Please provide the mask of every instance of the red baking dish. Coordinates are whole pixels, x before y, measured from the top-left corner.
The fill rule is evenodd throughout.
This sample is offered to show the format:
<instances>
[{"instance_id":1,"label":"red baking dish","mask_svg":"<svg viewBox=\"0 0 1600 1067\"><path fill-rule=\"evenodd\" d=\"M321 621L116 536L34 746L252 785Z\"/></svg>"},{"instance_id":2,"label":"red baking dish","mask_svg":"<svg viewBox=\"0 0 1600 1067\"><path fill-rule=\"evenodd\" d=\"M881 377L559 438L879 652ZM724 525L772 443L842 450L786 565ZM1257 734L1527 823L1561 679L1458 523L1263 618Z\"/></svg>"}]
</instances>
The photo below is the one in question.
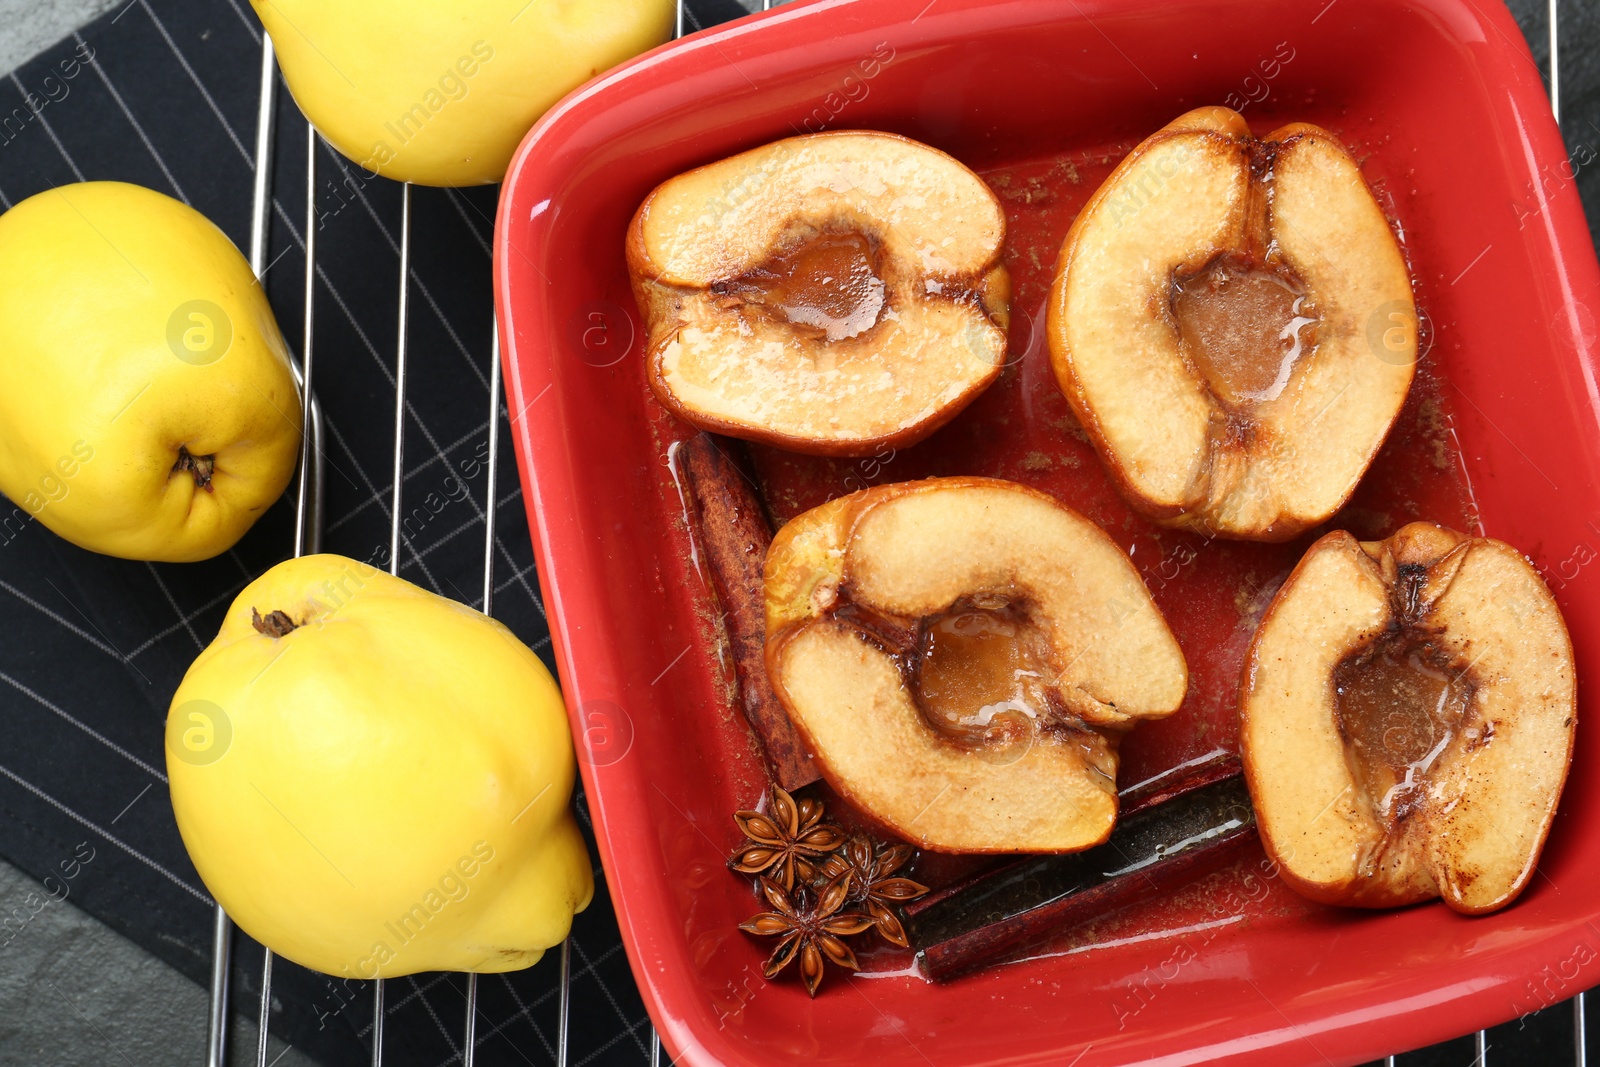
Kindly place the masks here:
<instances>
[{"instance_id":1,"label":"red baking dish","mask_svg":"<svg viewBox=\"0 0 1600 1067\"><path fill-rule=\"evenodd\" d=\"M729 813L757 800L762 768L727 700L723 670L705 637L706 593L690 555L662 441L664 417L643 384L640 329L626 280L622 241L630 215L653 185L678 172L808 128L891 129L945 149L980 170L1071 151L1108 163L1183 110L1206 102L1238 105L1260 133L1293 119L1324 124L1351 146L1402 229L1434 340L1428 361L1439 385L1474 523L1528 552L1550 581L1566 614L1585 680L1599 670L1600 604L1592 562L1600 551L1600 393L1594 352L1600 273L1544 87L1514 22L1495 0L816 0L787 6L662 48L589 84L549 113L522 145L503 190L496 239L496 290L517 453L555 645L605 869L634 974L668 1048L680 1064L720 1064L1354 1064L1507 1020L1600 982L1600 787L1589 773L1600 741L1587 729L1536 879L1512 908L1472 920L1434 904L1383 913L1316 908L1275 889L1267 903L1207 924L1204 901L1151 919L1148 932L1085 951L1016 963L943 986L909 975L831 979L815 1002L794 982L764 983L761 948L734 927L756 909L746 884L723 867L738 838ZM1022 306L1011 345L1025 376L1045 355ZM1230 678L1200 695L1231 715ZM1186 645L1191 665L1210 653Z\"/></svg>"}]
</instances>

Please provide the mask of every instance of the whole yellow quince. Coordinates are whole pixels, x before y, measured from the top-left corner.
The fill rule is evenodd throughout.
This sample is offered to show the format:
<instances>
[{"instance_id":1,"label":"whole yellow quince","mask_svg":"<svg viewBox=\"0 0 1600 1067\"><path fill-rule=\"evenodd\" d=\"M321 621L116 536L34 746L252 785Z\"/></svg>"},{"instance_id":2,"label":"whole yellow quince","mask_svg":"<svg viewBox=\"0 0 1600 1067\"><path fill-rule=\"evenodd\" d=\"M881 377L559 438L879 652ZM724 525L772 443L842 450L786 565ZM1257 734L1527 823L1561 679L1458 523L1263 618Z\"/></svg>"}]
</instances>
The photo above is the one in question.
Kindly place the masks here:
<instances>
[{"instance_id":1,"label":"whole yellow quince","mask_svg":"<svg viewBox=\"0 0 1600 1067\"><path fill-rule=\"evenodd\" d=\"M172 700L165 746L173 806L185 845L204 883L242 929L278 954L318 971L361 978L390 977L431 970L498 972L528 967L563 938L594 892L590 859L570 808L575 758L559 689L538 658L495 619L337 554L282 562L246 588L231 606L216 640L195 660Z\"/></svg>"},{"instance_id":2,"label":"whole yellow quince","mask_svg":"<svg viewBox=\"0 0 1600 1067\"><path fill-rule=\"evenodd\" d=\"M438 187L500 182L520 141L541 115L567 93L600 72L669 39L675 22L675 0L268 0L250 0L275 44L283 74L299 106L330 143L361 167L393 179Z\"/></svg>"},{"instance_id":3,"label":"whole yellow quince","mask_svg":"<svg viewBox=\"0 0 1600 1067\"><path fill-rule=\"evenodd\" d=\"M91 182L57 187L21 202L0 217L0 492L55 533L86 549L124 558L166 561L200 561L228 550L283 492L293 475L301 434L301 405L284 341L251 268L225 235L200 213L162 194L122 182Z\"/></svg>"}]
</instances>

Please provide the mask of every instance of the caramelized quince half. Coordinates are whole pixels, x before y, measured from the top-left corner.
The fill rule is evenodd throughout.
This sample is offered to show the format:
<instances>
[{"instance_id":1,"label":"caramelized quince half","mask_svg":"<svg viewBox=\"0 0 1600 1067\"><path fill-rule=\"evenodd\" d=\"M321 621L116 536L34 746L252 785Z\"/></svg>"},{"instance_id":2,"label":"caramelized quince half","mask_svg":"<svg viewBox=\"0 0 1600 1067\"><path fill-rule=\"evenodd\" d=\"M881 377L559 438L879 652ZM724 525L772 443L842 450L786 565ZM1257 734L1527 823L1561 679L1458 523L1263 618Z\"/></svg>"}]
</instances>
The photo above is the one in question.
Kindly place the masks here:
<instances>
[{"instance_id":1,"label":"caramelized quince half","mask_svg":"<svg viewBox=\"0 0 1600 1067\"><path fill-rule=\"evenodd\" d=\"M962 477L887 485L845 496L801 515L779 531L766 560L767 668L775 689L833 788L900 836L927 849L955 852L1068 852L1099 844L1109 836L1117 813L1118 737L1140 720L1170 715L1184 700L1188 672L1180 649L1128 557L1098 526L1039 492L1000 480Z\"/></svg>"},{"instance_id":2,"label":"caramelized quince half","mask_svg":"<svg viewBox=\"0 0 1600 1067\"><path fill-rule=\"evenodd\" d=\"M691 425L810 454L856 455L917 442L948 421L994 381L1004 365L1009 308L1009 277L1000 259L1006 224L999 203L981 179L952 157L920 143L887 133L846 131L788 138L676 177L654 189L635 214L627 238L627 261L648 336L648 380L662 402Z\"/></svg>"},{"instance_id":3,"label":"caramelized quince half","mask_svg":"<svg viewBox=\"0 0 1600 1067\"><path fill-rule=\"evenodd\" d=\"M1519 894L1531 876L1552 821L1572 755L1576 709L1572 646L1560 611L1540 576L1518 552L1500 541L1468 536L1428 523L1412 523L1382 542L1361 542L1339 530L1315 542L1275 597L1249 649L1241 693L1241 742L1246 772L1264 843L1290 885L1317 902L1368 907L1397 906L1440 897L1456 911L1475 914L1502 908Z\"/></svg>"},{"instance_id":4,"label":"caramelized quince half","mask_svg":"<svg viewBox=\"0 0 1600 1067\"><path fill-rule=\"evenodd\" d=\"M1124 160L1080 213L1063 243L1049 306L1048 337L1058 383L1128 501L1156 521L1215 536L1280 542L1328 519L1346 501L1382 443L1409 390L1417 353L1417 320L1407 268L1388 223L1351 156L1333 135L1311 124L1291 124L1257 140L1237 112L1212 106L1187 113L1143 142Z\"/></svg>"}]
</instances>

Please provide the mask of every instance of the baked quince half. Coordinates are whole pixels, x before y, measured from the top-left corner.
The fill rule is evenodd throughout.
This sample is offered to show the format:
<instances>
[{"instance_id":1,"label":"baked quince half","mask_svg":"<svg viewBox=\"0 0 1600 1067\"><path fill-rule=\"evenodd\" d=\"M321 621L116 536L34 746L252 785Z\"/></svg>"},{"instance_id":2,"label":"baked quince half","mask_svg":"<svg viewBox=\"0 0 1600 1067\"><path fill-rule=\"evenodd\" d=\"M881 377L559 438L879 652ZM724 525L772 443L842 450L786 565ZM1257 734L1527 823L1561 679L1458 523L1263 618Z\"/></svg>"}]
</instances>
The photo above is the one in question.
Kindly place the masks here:
<instances>
[{"instance_id":1,"label":"baked quince half","mask_svg":"<svg viewBox=\"0 0 1600 1067\"><path fill-rule=\"evenodd\" d=\"M1076 219L1062 246L1048 311L1048 339L1058 383L1130 504L1159 522L1221 537L1281 542L1327 519L1347 500L1378 450L1407 396L1417 352L1417 320L1407 268L1389 224L1349 153L1331 133L1310 124L1288 124L1258 141L1237 112L1213 106L1186 113L1142 143L1121 163Z\"/></svg>"},{"instance_id":2,"label":"baked quince half","mask_svg":"<svg viewBox=\"0 0 1600 1067\"><path fill-rule=\"evenodd\" d=\"M1514 900L1532 874L1559 800L1572 753L1576 714L1573 651L1559 608L1534 568L1509 545L1415 522L1382 542L1361 542L1339 530L1315 542L1271 603L1247 656L1241 698L1243 759L1264 842L1289 884L1311 899L1332 904L1385 908L1440 897L1453 909L1470 915L1495 910Z\"/></svg>"},{"instance_id":3,"label":"baked quince half","mask_svg":"<svg viewBox=\"0 0 1600 1067\"><path fill-rule=\"evenodd\" d=\"M1118 738L1140 720L1170 715L1184 700L1188 676L1182 652L1128 557L1094 524L1039 492L1000 480L962 477L887 485L845 496L798 516L778 533L766 560L767 668L776 691L833 788L899 835L927 849L955 852L1069 852L1100 844L1110 834L1117 812Z\"/></svg>"},{"instance_id":4,"label":"baked quince half","mask_svg":"<svg viewBox=\"0 0 1600 1067\"><path fill-rule=\"evenodd\" d=\"M648 336L648 379L657 396L682 419L704 429L817 455L857 455L918 442L953 417L998 377L1005 361L1010 279L1000 258L1006 227L1000 204L982 180L954 158L925 145L888 133L846 131L785 139L673 178L655 189L636 212L627 237L627 261Z\"/></svg>"}]
</instances>

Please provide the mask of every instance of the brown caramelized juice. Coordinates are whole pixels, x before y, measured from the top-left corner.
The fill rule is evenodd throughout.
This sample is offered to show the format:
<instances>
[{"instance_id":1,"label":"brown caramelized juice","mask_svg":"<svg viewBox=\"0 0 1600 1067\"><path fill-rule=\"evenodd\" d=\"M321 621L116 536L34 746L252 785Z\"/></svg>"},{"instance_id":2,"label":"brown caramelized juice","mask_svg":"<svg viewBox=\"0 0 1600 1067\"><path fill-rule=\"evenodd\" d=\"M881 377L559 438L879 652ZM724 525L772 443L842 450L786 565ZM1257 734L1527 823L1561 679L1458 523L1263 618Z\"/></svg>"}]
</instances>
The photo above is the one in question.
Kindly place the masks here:
<instances>
[{"instance_id":1,"label":"brown caramelized juice","mask_svg":"<svg viewBox=\"0 0 1600 1067\"><path fill-rule=\"evenodd\" d=\"M1171 309L1185 353L1207 380L1215 396L1232 405L1275 399L1287 385L1297 359L1310 345L1309 333L1316 319L1304 313L1304 297L1299 287L1282 272L1263 268L1223 255L1192 276L1174 281Z\"/></svg>"},{"instance_id":2,"label":"brown caramelized juice","mask_svg":"<svg viewBox=\"0 0 1600 1067\"><path fill-rule=\"evenodd\" d=\"M1459 729L1472 692L1464 671L1452 667L1439 650L1425 644L1389 644L1351 655L1337 666L1334 677L1338 723L1353 769L1369 800L1382 819L1391 825L1406 815L1438 756Z\"/></svg>"},{"instance_id":3,"label":"brown caramelized juice","mask_svg":"<svg viewBox=\"0 0 1600 1067\"><path fill-rule=\"evenodd\" d=\"M1171 718L1142 723L1121 739L1118 784L1123 788L1219 750L1238 752L1238 687L1247 646L1266 605L1312 541L1330 529L1346 529L1364 541L1384 538L1407 522L1426 519L1470 533L1480 532L1460 464L1447 396L1429 358L1423 357L1404 409L1350 502L1328 524L1281 545L1227 541L1163 528L1132 511L1119 494L1054 381L1045 333L1046 301L1059 247L1078 211L1136 142L1087 153L1071 153L981 171L1008 215L1005 260L1014 287L1007 364L996 383L946 426L917 446L854 458L814 458L759 445L749 448L771 516L777 524L836 497L874 485L938 476L977 475L1007 479L1043 491L1097 523L1128 554L1185 652L1190 674L1187 701ZM1197 950L1239 921L1271 914L1304 916L1316 908L1282 885L1258 849L1233 866L1207 876L1184 889L1062 934L1025 956L1093 953L1125 938L1182 937ZM951 632L935 632L934 703L953 698L954 715L1001 689L1012 662L998 652L973 655L984 666L945 672L941 643L983 646L983 634L961 634L953 622ZM1273 338L1297 318L1312 317L1278 281L1246 278L1237 294L1231 277L1221 288L1257 309L1244 333ZM770 278L860 276L859 246L843 242L767 266ZM994 861L926 853L917 860L914 877L938 889ZM794 314L812 307L824 323L849 320L856 305L788 295L794 281L774 286ZM1245 392L1274 383L1283 363L1266 358L1220 372ZM662 451L696 432L673 419L649 396ZM863 970L895 971L908 966L902 951L862 947ZM823 784L813 787L845 825L871 828ZM680 515L678 492L662 463L663 511ZM1213 332L1204 295L1191 316L1191 330ZM1413 267L1418 304L1425 311L1433 281ZM746 801L755 802L763 772L754 765L737 771L752 781ZM706 593L706 641L715 643L717 608ZM736 702L721 713L744 736ZM1316 328L1302 323L1295 335L1309 345ZM702 588L691 565L684 563L685 581ZM801 270L813 255L826 265Z\"/></svg>"},{"instance_id":4,"label":"brown caramelized juice","mask_svg":"<svg viewBox=\"0 0 1600 1067\"><path fill-rule=\"evenodd\" d=\"M935 728L960 741L977 744L1023 740L1045 713L1042 678L1030 654L1034 641L1030 625L1015 611L962 607L928 624L919 644L914 688L919 707Z\"/></svg>"},{"instance_id":5,"label":"brown caramelized juice","mask_svg":"<svg viewBox=\"0 0 1600 1067\"><path fill-rule=\"evenodd\" d=\"M885 302L885 286L876 269L874 247L863 234L823 232L770 259L727 286L727 290L764 305L794 325L821 332L829 342L857 337L876 324Z\"/></svg>"}]
</instances>

